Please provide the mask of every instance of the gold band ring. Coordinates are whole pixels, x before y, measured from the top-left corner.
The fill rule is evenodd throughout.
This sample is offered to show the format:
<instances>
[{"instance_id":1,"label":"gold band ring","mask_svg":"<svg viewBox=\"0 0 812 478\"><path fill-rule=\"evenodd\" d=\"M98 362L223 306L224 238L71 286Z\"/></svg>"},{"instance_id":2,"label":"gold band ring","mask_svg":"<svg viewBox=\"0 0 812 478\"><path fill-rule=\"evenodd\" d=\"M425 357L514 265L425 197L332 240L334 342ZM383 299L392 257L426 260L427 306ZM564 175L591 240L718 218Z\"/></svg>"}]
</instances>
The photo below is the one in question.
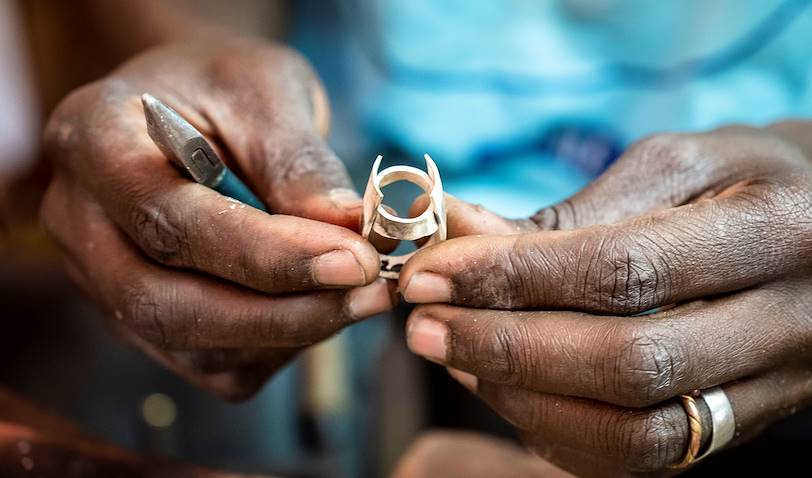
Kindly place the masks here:
<instances>
[{"instance_id":1,"label":"gold band ring","mask_svg":"<svg viewBox=\"0 0 812 478\"><path fill-rule=\"evenodd\" d=\"M698 390L690 394L686 394L680 395L681 401L687 415L689 428L689 434L687 451L681 462L670 467L672 468L683 468L687 467L693 463L698 455L701 444L702 434L702 426L699 411L694 397L700 395Z\"/></svg>"}]
</instances>

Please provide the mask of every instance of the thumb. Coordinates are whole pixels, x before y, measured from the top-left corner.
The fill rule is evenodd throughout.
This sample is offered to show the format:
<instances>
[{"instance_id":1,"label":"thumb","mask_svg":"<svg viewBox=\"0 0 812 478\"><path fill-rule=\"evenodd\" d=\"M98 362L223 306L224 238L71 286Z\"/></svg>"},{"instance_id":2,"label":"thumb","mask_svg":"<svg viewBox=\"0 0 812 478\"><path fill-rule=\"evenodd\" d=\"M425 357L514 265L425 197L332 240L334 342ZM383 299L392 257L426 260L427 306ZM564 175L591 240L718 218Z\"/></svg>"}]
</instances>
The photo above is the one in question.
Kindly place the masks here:
<instances>
[{"instance_id":1,"label":"thumb","mask_svg":"<svg viewBox=\"0 0 812 478\"><path fill-rule=\"evenodd\" d=\"M534 223L526 219L511 219L505 218L487 209L483 205L469 203L446 193L445 195L448 233L448 239L452 238L480 234L507 235L538 230ZM420 195L410 207L410 217L416 217L428 207L429 200L427 195Z\"/></svg>"}]
</instances>

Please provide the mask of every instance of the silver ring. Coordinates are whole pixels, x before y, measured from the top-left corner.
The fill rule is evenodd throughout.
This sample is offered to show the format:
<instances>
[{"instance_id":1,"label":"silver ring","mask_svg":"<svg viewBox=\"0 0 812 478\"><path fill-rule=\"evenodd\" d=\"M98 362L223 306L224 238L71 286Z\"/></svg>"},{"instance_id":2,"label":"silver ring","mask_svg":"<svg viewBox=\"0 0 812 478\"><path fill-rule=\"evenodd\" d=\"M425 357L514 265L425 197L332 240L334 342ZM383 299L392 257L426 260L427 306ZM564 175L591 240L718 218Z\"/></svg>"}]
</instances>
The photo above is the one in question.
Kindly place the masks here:
<instances>
[{"instance_id":1,"label":"silver ring","mask_svg":"<svg viewBox=\"0 0 812 478\"><path fill-rule=\"evenodd\" d=\"M701 397L708 407L711 415L712 425L710 442L705 451L694 460L697 461L703 459L711 454L727 445L735 436L736 427L734 414L732 406L727 396L721 387L718 386L701 392Z\"/></svg>"},{"instance_id":2,"label":"silver ring","mask_svg":"<svg viewBox=\"0 0 812 478\"><path fill-rule=\"evenodd\" d=\"M372 232L387 238L401 240L414 240L430 237L425 246L446 240L447 233L445 203L442 185L437 167L429 155L425 153L426 172L410 166L393 166L379 172L382 156L378 155L373 165L363 199L362 236L367 239ZM397 181L408 181L421 187L428 195L430 203L426 210L415 218L401 218L384 209L382 188ZM403 265L413 253L399 256L380 254L381 263L380 276L396 280Z\"/></svg>"}]
</instances>

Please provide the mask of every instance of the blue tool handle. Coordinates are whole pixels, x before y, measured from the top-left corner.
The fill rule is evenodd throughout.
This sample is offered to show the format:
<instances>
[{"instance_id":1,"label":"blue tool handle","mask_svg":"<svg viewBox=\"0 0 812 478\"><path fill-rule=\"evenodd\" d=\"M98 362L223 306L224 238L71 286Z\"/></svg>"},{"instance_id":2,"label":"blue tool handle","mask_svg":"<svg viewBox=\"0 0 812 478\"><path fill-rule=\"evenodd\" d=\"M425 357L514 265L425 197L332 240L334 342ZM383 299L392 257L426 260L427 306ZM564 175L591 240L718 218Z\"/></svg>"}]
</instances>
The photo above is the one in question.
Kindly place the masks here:
<instances>
[{"instance_id":1,"label":"blue tool handle","mask_svg":"<svg viewBox=\"0 0 812 478\"><path fill-rule=\"evenodd\" d=\"M224 195L235 199L262 211L267 211L266 207L236 175L231 170L226 169L223 176L218 185L213 188L215 190Z\"/></svg>"}]
</instances>

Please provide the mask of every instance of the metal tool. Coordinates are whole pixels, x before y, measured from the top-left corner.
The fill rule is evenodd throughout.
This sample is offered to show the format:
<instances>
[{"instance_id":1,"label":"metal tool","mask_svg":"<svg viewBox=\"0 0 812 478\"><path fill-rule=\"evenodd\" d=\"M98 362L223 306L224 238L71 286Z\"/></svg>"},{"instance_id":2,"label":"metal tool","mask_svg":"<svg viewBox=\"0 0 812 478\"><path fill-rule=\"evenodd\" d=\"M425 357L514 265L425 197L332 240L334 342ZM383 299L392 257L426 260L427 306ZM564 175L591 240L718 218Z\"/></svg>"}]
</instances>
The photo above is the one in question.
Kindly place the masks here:
<instances>
[{"instance_id":1,"label":"metal tool","mask_svg":"<svg viewBox=\"0 0 812 478\"><path fill-rule=\"evenodd\" d=\"M149 136L164 154L176 165L187 172L197 182L217 191L222 194L264 211L267 210L263 204L239 178L224 163L201 133L173 109L150 94L145 93L141 96Z\"/></svg>"}]
</instances>

